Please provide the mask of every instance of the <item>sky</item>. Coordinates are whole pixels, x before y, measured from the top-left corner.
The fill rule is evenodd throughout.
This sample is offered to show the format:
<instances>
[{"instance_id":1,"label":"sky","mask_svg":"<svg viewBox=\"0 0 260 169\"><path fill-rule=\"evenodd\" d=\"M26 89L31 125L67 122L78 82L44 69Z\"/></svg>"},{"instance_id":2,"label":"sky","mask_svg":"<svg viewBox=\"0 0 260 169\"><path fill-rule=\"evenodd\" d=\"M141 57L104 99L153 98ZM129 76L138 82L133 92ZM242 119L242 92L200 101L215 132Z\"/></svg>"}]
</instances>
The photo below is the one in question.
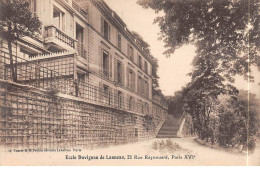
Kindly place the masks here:
<instances>
[{"instance_id":1,"label":"sky","mask_svg":"<svg viewBox=\"0 0 260 169\"><path fill-rule=\"evenodd\" d=\"M154 19L158 16L152 9L145 9L136 3L138 0L104 0L112 10L116 12L126 24L130 31L134 31L141 35L146 42L150 45L152 55L158 59L159 68L158 69L159 81L159 85L164 95L174 95L175 92L181 90L182 87L190 81L190 77L186 75L191 72L192 68L191 63L195 55L196 48L192 45L187 45L180 48L173 53L168 59L163 53L165 50L163 41L159 40L158 41L160 30L159 26L157 24L153 24ZM258 95L260 99L260 86L256 84L260 83L260 71L259 73L255 67L254 71L255 79L255 83L249 86L252 92ZM241 77L236 77L236 81L235 86L239 89L248 89L248 83Z\"/></svg>"}]
</instances>

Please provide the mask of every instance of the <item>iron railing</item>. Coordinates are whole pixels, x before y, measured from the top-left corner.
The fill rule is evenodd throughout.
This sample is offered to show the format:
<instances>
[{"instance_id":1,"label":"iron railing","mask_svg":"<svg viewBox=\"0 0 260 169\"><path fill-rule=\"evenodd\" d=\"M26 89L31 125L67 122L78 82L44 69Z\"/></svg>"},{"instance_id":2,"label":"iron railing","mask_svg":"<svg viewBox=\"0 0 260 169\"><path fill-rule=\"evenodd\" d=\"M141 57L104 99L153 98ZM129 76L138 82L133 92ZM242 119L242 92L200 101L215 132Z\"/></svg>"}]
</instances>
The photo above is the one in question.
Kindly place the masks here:
<instances>
[{"instance_id":1,"label":"iron railing","mask_svg":"<svg viewBox=\"0 0 260 169\"><path fill-rule=\"evenodd\" d=\"M66 34L65 33L54 26L52 25L48 26L46 26L45 29L45 35L47 38L50 37L54 38L60 41L73 48L75 48L75 46L76 40L72 38Z\"/></svg>"},{"instance_id":2,"label":"iron railing","mask_svg":"<svg viewBox=\"0 0 260 169\"><path fill-rule=\"evenodd\" d=\"M81 57L86 59L87 57L87 53L83 44L84 43L79 43L78 41L77 46L78 55L81 56Z\"/></svg>"},{"instance_id":3,"label":"iron railing","mask_svg":"<svg viewBox=\"0 0 260 169\"><path fill-rule=\"evenodd\" d=\"M168 109L167 103L161 99L153 97L152 100L154 103L158 103L157 104L162 106L163 108Z\"/></svg>"},{"instance_id":4,"label":"iron railing","mask_svg":"<svg viewBox=\"0 0 260 169\"><path fill-rule=\"evenodd\" d=\"M70 95L81 98L86 101L87 100L91 102L109 107L132 112L143 114L148 114L152 115L156 114L148 103L143 103L137 102L127 97L120 96L114 92L110 91L104 89L88 83L84 84L78 83L74 78L74 63L73 59L74 55L67 56L54 58L48 58L48 60L41 60L29 61L17 56L13 65L10 64L10 59L9 54L3 51L0 51L0 79L17 82L17 83L29 85L39 88L44 89L50 92L61 93ZM165 118L165 114L160 114L158 118ZM13 77L12 72L14 69L16 72L16 77Z\"/></svg>"}]
</instances>

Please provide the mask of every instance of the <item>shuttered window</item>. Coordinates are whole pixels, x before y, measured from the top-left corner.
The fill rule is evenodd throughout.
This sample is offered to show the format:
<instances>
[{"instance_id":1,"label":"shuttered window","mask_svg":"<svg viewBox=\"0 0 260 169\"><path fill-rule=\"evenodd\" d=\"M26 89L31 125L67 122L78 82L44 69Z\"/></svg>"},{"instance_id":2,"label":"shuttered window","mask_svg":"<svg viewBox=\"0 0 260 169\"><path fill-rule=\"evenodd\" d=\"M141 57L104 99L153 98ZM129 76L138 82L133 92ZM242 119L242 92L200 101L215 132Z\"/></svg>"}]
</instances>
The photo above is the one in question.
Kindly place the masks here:
<instances>
[{"instance_id":1,"label":"shuttered window","mask_svg":"<svg viewBox=\"0 0 260 169\"><path fill-rule=\"evenodd\" d=\"M117 46L120 51L121 49L121 34L119 33L117 33Z\"/></svg>"},{"instance_id":2,"label":"shuttered window","mask_svg":"<svg viewBox=\"0 0 260 169\"><path fill-rule=\"evenodd\" d=\"M129 67L128 69L127 76L128 74L127 79L127 84L128 88L134 91L135 89L135 74Z\"/></svg>"},{"instance_id":3,"label":"shuttered window","mask_svg":"<svg viewBox=\"0 0 260 169\"><path fill-rule=\"evenodd\" d=\"M131 61L134 61L134 51L133 47L129 44L128 43L127 54L127 55Z\"/></svg>"},{"instance_id":4,"label":"shuttered window","mask_svg":"<svg viewBox=\"0 0 260 169\"><path fill-rule=\"evenodd\" d=\"M108 22L101 16L101 33L103 37L107 40L110 40L110 26Z\"/></svg>"}]
</instances>

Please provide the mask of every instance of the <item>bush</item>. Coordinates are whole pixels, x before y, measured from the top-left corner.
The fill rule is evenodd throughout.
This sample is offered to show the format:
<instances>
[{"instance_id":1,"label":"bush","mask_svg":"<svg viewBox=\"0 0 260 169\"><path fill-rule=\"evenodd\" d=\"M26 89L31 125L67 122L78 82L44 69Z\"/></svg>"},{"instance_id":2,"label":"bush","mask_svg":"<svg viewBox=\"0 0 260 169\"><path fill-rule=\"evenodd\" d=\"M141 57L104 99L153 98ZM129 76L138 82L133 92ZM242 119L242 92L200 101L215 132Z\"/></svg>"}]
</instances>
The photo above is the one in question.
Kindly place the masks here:
<instances>
[{"instance_id":1,"label":"bush","mask_svg":"<svg viewBox=\"0 0 260 169\"><path fill-rule=\"evenodd\" d=\"M249 151L252 152L254 151L256 144L256 137L258 132L256 104L252 103L248 107L248 100L244 97L233 98L227 95L220 95L218 98L216 104L212 107L213 111L211 114L209 123L208 128L203 131L207 136L206 138L212 141L212 143L219 143L221 146L228 147L232 146L233 147L237 145L242 145L244 149L248 148Z\"/></svg>"}]
</instances>

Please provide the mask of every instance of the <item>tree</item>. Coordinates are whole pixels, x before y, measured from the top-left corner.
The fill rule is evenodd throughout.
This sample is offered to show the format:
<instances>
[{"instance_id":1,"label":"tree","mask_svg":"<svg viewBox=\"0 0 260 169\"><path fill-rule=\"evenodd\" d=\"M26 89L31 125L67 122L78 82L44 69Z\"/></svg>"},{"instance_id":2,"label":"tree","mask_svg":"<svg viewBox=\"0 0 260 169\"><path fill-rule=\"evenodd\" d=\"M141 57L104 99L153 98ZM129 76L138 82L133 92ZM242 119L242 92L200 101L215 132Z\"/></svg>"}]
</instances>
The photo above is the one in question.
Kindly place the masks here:
<instances>
[{"instance_id":1,"label":"tree","mask_svg":"<svg viewBox=\"0 0 260 169\"><path fill-rule=\"evenodd\" d=\"M179 91L175 92L174 96L167 96L166 98L168 102L168 114L171 114L176 117L180 117L183 114L184 108L183 96L182 91Z\"/></svg>"},{"instance_id":2,"label":"tree","mask_svg":"<svg viewBox=\"0 0 260 169\"><path fill-rule=\"evenodd\" d=\"M155 19L156 24L158 22L161 29L161 35L167 49L164 54L170 55L178 48L187 43L193 43L197 48L197 59L202 58L205 60L211 60L215 69L231 82L235 80L231 77L237 74L242 75L247 78L247 73L251 71L250 65L256 65L260 66L260 59L259 55L260 41L259 37L260 33L259 24L260 20L259 11L259 0L251 0L249 1L241 0L169 0L163 1L157 0L140 0L137 2L145 8L152 8L157 12L162 11L166 14ZM196 68L200 66L200 62L194 63L195 71L192 76L197 76Z\"/></svg>"},{"instance_id":3,"label":"tree","mask_svg":"<svg viewBox=\"0 0 260 169\"><path fill-rule=\"evenodd\" d=\"M145 8L149 8L153 9L157 12L163 11L165 16L157 17L154 23L158 23L161 29L161 38L165 43L166 50L165 53L168 57L184 44L191 43L195 45L197 49L195 58L193 60L193 70L189 74L192 80L185 88L183 92L184 99L188 104L191 110L190 112L193 118L194 126L198 131L200 138L204 139L210 136L212 132L211 126L214 121L211 117L215 113L213 109L216 105L219 95L227 94L231 97L236 97L238 90L232 85L235 75L242 75L247 79L253 80L253 77L249 75L251 71L250 67L254 65L260 67L260 59L259 55L260 51L260 33L259 24L260 20L259 9L260 4L259 0L251 0L249 1L241 0L167 0L163 1L159 0L138 0L138 4L142 5Z\"/></svg>"},{"instance_id":4,"label":"tree","mask_svg":"<svg viewBox=\"0 0 260 169\"><path fill-rule=\"evenodd\" d=\"M219 95L217 103L214 107L215 114L217 115L217 125L214 126L217 128L216 139L220 145L225 145L223 146L229 145L233 146L237 145L243 145L244 149L247 148L251 151L253 151L255 147L256 138L258 131L258 120L257 116L259 112L258 107L259 107L257 103L254 95L250 93L249 95L253 101L248 105L248 93L242 90L241 90L238 97L231 97L228 95Z\"/></svg>"},{"instance_id":5,"label":"tree","mask_svg":"<svg viewBox=\"0 0 260 169\"><path fill-rule=\"evenodd\" d=\"M14 58L12 52L12 43L20 39L25 36L37 36L37 32L38 33L41 26L41 23L38 17L32 16L32 14L29 7L30 7L30 1L28 0L0 0L0 36L7 40L9 53L10 57L10 61L12 76L13 81L17 81L17 68L14 64Z\"/></svg>"},{"instance_id":6,"label":"tree","mask_svg":"<svg viewBox=\"0 0 260 169\"><path fill-rule=\"evenodd\" d=\"M145 41L144 41L143 37L136 32L134 31L131 32L134 37L141 46L142 46L146 53L150 55L151 54L150 49L150 45Z\"/></svg>"}]
</instances>

